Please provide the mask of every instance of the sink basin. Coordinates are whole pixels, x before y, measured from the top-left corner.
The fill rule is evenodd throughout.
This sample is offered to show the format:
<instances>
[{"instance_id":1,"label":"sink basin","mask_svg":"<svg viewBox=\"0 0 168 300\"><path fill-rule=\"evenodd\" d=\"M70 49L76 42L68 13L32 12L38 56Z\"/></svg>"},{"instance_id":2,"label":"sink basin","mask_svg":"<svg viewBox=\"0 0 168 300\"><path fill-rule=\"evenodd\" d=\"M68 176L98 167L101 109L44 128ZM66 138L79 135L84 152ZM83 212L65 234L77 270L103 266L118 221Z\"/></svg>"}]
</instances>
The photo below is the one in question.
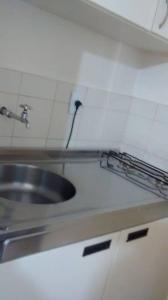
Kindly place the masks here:
<instances>
[{"instance_id":1,"label":"sink basin","mask_svg":"<svg viewBox=\"0 0 168 300\"><path fill-rule=\"evenodd\" d=\"M35 166L16 164L15 165L11 164L12 165L0 165L0 197L13 201L16 201L21 203L38 204L57 204L57 203L69 200L76 194L76 190L73 184L69 181L63 177L59 175L49 171L41 169Z\"/></svg>"}]
</instances>

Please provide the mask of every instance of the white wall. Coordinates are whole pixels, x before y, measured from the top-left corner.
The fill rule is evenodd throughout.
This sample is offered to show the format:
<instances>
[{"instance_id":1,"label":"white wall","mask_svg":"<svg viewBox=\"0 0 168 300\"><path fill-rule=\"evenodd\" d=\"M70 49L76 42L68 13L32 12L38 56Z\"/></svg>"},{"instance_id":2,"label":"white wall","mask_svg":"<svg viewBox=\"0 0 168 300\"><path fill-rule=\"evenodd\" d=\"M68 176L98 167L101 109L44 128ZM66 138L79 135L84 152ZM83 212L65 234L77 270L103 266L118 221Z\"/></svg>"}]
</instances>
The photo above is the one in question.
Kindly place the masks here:
<instances>
[{"instance_id":1,"label":"white wall","mask_svg":"<svg viewBox=\"0 0 168 300\"><path fill-rule=\"evenodd\" d=\"M69 100L73 89L79 89L85 106L80 112L77 120L71 145L73 147L114 147L120 143L126 125L128 110L131 102L131 98L141 57L141 53L137 50L83 28L18 0L0 0L0 103L20 113L19 104L24 103L32 104L33 109L30 114L31 130L26 130L22 124L0 117L0 146L22 146L46 147L64 146L68 135L72 118L68 113Z\"/></svg>"},{"instance_id":2,"label":"white wall","mask_svg":"<svg viewBox=\"0 0 168 300\"><path fill-rule=\"evenodd\" d=\"M6 69L0 68L0 106L5 106L17 114L21 113L20 105L25 103L32 106L32 110L29 114L30 125L30 129L26 129L24 124L14 121L3 116L0 117L0 146L33 147L64 147L66 143L70 130L70 126L72 122L72 115L69 114L69 100L74 90L78 90L83 104L78 113L70 146L72 147L93 148L110 148L118 146L122 138L123 133L127 120L129 108L131 104L131 96L119 94L105 90L81 85L72 84L64 81L60 81L37 75Z\"/></svg>"},{"instance_id":3,"label":"white wall","mask_svg":"<svg viewBox=\"0 0 168 300\"><path fill-rule=\"evenodd\" d=\"M167 81L168 75L168 55L164 54L150 53L146 52L141 63L141 66L137 76L136 83L134 89L134 96L144 99L153 101L160 104L160 103L168 105L168 83L167 85L168 79Z\"/></svg>"},{"instance_id":4,"label":"white wall","mask_svg":"<svg viewBox=\"0 0 168 300\"><path fill-rule=\"evenodd\" d=\"M141 57L141 65L137 77L134 89L134 91L126 128L124 133L122 142L123 142L122 148L164 169L168 170L168 140L167 136L168 130L168 55L150 53L146 52Z\"/></svg>"},{"instance_id":5,"label":"white wall","mask_svg":"<svg viewBox=\"0 0 168 300\"><path fill-rule=\"evenodd\" d=\"M120 44L105 37L85 29L39 9L21 1L17 0L0 0L0 66L7 68L40 75L61 80L111 90L113 84L114 74L116 70L116 61L118 57L120 49Z\"/></svg>"},{"instance_id":6,"label":"white wall","mask_svg":"<svg viewBox=\"0 0 168 300\"><path fill-rule=\"evenodd\" d=\"M106 89L112 89L116 68L116 62L118 58L121 64L119 72L125 72L121 65L129 69L130 77L130 82L128 86L132 89L132 83L134 83L134 72L137 67L133 51L125 57L123 52L119 43L69 22L62 19L56 16L43 11L19 0L0 0L0 66L25 72L37 74L55 79ZM119 58L121 50L121 60ZM118 76L116 80L121 80Z\"/></svg>"},{"instance_id":7,"label":"white wall","mask_svg":"<svg viewBox=\"0 0 168 300\"><path fill-rule=\"evenodd\" d=\"M16 121L0 118L0 146L35 147L64 147L69 133L72 116L67 113L71 94L75 88L80 91L84 106L80 111L76 123L70 147L95 148L110 148L122 146L120 148L168 170L168 143L167 139L168 123L168 86L167 82L168 68L168 56L149 53L127 46L86 29L18 0L0 0L0 104L20 113L19 103L27 103L32 105L33 110L30 114L31 130L26 130L24 126Z\"/></svg>"}]
</instances>

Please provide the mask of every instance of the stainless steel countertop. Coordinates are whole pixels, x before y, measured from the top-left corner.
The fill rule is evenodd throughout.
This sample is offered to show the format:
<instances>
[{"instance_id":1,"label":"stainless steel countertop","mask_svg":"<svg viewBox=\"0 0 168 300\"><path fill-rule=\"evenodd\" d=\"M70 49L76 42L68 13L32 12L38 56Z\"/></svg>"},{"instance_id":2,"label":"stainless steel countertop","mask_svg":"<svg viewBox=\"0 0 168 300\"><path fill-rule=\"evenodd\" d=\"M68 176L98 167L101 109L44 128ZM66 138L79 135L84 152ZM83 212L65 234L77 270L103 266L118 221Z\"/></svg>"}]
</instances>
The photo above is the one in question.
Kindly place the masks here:
<instances>
[{"instance_id":1,"label":"stainless steel countertop","mask_svg":"<svg viewBox=\"0 0 168 300\"><path fill-rule=\"evenodd\" d=\"M44 151L12 150L0 150L0 162L17 162L30 163L56 172L64 176L74 184L77 190L76 196L72 199L66 202L53 205L26 204L9 201L0 197L0 240L4 240L22 235L26 236L33 237L39 234L45 235L45 239L40 244L34 252L25 252L28 254L98 236L135 226L148 223L168 216L168 202L124 179L116 175L101 168L99 163L100 151L90 152L74 152ZM55 238L52 238L53 234Z\"/></svg>"}]
</instances>

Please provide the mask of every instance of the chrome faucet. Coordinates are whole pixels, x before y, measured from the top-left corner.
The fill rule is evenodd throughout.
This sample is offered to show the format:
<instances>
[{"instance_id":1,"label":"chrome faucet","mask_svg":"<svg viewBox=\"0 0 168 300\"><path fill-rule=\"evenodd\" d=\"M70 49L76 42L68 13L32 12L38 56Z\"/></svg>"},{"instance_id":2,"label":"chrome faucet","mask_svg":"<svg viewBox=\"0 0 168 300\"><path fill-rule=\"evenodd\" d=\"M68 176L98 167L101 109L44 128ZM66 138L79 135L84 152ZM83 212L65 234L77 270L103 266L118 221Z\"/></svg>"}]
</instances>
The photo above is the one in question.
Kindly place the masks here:
<instances>
[{"instance_id":1,"label":"chrome faucet","mask_svg":"<svg viewBox=\"0 0 168 300\"><path fill-rule=\"evenodd\" d=\"M30 123L28 118L29 112L32 108L32 107L26 104L21 104L20 107L24 110L22 111L20 116L7 109L5 106L0 107L0 114L6 116L6 117L14 119L21 122L25 124L26 128L30 128Z\"/></svg>"}]
</instances>

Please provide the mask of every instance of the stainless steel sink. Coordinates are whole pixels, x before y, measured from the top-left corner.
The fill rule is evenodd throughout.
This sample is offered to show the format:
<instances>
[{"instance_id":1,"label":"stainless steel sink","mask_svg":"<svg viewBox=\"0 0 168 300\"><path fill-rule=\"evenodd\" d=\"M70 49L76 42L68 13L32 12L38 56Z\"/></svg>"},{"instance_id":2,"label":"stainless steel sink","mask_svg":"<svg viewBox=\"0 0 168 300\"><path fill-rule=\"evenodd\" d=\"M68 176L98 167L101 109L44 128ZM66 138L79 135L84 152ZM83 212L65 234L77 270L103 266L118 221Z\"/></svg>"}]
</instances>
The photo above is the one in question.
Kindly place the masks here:
<instances>
[{"instance_id":1,"label":"stainless steel sink","mask_svg":"<svg viewBox=\"0 0 168 300\"><path fill-rule=\"evenodd\" d=\"M70 200L76 194L76 190L73 184L69 181L63 177L59 175L49 171L41 169L39 167L27 165L17 164L12 164L10 165L0 165L0 197L13 201L16 201L21 203L38 204L56 204L60 202Z\"/></svg>"}]
</instances>

